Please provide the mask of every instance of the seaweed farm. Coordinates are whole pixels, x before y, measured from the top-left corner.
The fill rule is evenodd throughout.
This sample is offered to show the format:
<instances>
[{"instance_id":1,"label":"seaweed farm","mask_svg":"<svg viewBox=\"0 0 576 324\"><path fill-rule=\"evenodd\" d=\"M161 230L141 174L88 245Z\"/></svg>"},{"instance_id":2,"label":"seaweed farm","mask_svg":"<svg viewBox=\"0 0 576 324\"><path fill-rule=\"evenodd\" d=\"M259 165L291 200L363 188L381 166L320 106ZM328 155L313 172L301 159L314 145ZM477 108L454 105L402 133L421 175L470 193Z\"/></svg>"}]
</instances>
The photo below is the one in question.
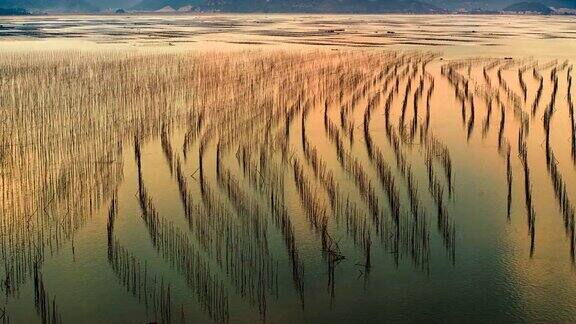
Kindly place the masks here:
<instances>
[{"instance_id":1,"label":"seaweed farm","mask_svg":"<svg viewBox=\"0 0 576 324\"><path fill-rule=\"evenodd\" d=\"M233 323L463 321L472 317L480 321L570 322L576 318L576 223L576 129L573 61L538 57L445 57L428 49L396 50L392 48L338 49L316 46L294 49L244 47L236 50L169 51L73 50L0 51L0 272L1 284L0 317L4 322L33 323L111 322L116 323L187 323L204 322Z\"/></svg>"}]
</instances>

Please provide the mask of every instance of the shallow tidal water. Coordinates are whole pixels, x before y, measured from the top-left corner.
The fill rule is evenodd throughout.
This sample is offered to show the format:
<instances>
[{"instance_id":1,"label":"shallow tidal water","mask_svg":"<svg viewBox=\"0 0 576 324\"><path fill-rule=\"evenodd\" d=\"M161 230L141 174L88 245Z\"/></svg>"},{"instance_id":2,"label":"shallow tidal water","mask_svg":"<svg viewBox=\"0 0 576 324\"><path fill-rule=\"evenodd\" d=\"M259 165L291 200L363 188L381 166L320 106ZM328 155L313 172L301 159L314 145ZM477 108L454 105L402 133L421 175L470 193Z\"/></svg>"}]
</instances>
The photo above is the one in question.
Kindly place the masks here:
<instances>
[{"instance_id":1,"label":"shallow tidal water","mask_svg":"<svg viewBox=\"0 0 576 324\"><path fill-rule=\"evenodd\" d=\"M304 16L276 15L153 16L85 16L3 18L0 44L0 148L1 277L3 321L20 322L344 322L488 321L569 322L576 318L575 242L574 203L576 196L576 128L574 107L572 18L496 16ZM154 41L142 34L153 29L168 40ZM187 42L174 42L174 29ZM423 19L431 20L424 34ZM367 39L378 39L377 44L365 44ZM495 19L505 28L492 27Z\"/></svg>"}]
</instances>

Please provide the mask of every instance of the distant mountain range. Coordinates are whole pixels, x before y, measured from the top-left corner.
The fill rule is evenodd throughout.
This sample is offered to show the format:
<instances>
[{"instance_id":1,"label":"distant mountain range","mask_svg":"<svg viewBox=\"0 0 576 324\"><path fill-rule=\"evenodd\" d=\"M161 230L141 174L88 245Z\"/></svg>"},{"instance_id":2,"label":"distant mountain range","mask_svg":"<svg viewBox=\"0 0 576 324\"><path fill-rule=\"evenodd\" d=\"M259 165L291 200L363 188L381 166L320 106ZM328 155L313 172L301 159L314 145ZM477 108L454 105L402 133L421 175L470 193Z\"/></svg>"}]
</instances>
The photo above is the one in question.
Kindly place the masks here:
<instances>
[{"instance_id":1,"label":"distant mountain range","mask_svg":"<svg viewBox=\"0 0 576 324\"><path fill-rule=\"evenodd\" d=\"M521 11L526 8L539 9L535 12L545 12L545 7L566 8L576 8L576 0L543 0L539 2L528 2L518 3L514 0L0 0L0 8L8 9L21 8L31 11L97 12L114 10L120 8L137 11L155 11L159 10L168 11L181 9L190 10L235 12L275 12L346 13L374 13L397 12L426 13L463 10L494 10Z\"/></svg>"},{"instance_id":2,"label":"distant mountain range","mask_svg":"<svg viewBox=\"0 0 576 324\"><path fill-rule=\"evenodd\" d=\"M519 0L429 0L429 2L439 7L452 11L461 9L472 10L477 9L498 11L520 2ZM549 7L560 8L576 8L576 0L538 0L536 2Z\"/></svg>"},{"instance_id":3,"label":"distant mountain range","mask_svg":"<svg viewBox=\"0 0 576 324\"><path fill-rule=\"evenodd\" d=\"M158 9L169 7L175 9L181 8L189 5L202 10L236 12L306 12L359 13L392 12L441 12L441 9L429 3L415 0L402 0L398 1L382 0L143 0L140 4L134 7L135 10L160 10Z\"/></svg>"},{"instance_id":4,"label":"distant mountain range","mask_svg":"<svg viewBox=\"0 0 576 324\"><path fill-rule=\"evenodd\" d=\"M155 0L143 0L139 3L130 9L137 10L158 10L162 8L169 7L175 10L188 6L192 6L195 7L203 5L205 1L203 0L167 0L163 1Z\"/></svg>"},{"instance_id":5,"label":"distant mountain range","mask_svg":"<svg viewBox=\"0 0 576 324\"><path fill-rule=\"evenodd\" d=\"M65 11L92 12L100 10L97 6L85 0L0 0L0 8L24 8L28 10L42 10Z\"/></svg>"},{"instance_id":6,"label":"distant mountain range","mask_svg":"<svg viewBox=\"0 0 576 324\"><path fill-rule=\"evenodd\" d=\"M526 12L535 13L548 14L552 12L551 8L543 4L535 2L521 2L509 6L503 9L504 12Z\"/></svg>"},{"instance_id":7,"label":"distant mountain range","mask_svg":"<svg viewBox=\"0 0 576 324\"><path fill-rule=\"evenodd\" d=\"M13 8L23 8L32 11L43 11L66 12L97 12L108 9L124 7L131 7L139 3L142 0L0 0L0 8L8 9Z\"/></svg>"},{"instance_id":8,"label":"distant mountain range","mask_svg":"<svg viewBox=\"0 0 576 324\"><path fill-rule=\"evenodd\" d=\"M3 15L28 15L29 13L26 9L20 8L0 8L0 16ZM0 25L0 29L2 29L2 25Z\"/></svg>"}]
</instances>

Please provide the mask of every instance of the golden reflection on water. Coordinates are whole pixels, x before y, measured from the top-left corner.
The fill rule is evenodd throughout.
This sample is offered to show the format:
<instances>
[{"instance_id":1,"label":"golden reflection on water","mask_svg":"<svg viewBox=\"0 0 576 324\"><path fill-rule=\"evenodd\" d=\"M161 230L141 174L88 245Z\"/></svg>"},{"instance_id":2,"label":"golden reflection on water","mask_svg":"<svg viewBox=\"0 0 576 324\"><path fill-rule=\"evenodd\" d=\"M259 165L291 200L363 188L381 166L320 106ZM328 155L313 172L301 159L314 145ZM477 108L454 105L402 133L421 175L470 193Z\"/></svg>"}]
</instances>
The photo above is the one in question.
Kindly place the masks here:
<instances>
[{"instance_id":1,"label":"golden reflection on water","mask_svg":"<svg viewBox=\"0 0 576 324\"><path fill-rule=\"evenodd\" d=\"M225 14L175 15L151 14L145 15L113 15L18 17L0 19L3 26L0 50L90 49L123 49L153 51L220 50L279 47L300 49L313 47L403 50L409 49L430 50L441 52L449 58L510 56L523 58L532 56L543 59L574 59L576 48L574 41L573 16L559 16L421 15L306 15L260 14L229 15Z\"/></svg>"},{"instance_id":2,"label":"golden reflection on water","mask_svg":"<svg viewBox=\"0 0 576 324\"><path fill-rule=\"evenodd\" d=\"M115 30L114 16L22 18L7 21L13 27L29 19L41 24L86 23L84 41L65 40L70 27L63 26L49 41L29 40L47 31L39 28L36 36L17 33L0 48L2 141L2 259L4 263L5 309L14 321L38 321L43 317L75 321L93 318L103 321L250 321L463 320L473 316L481 320L568 321L576 316L574 277L574 133L572 63L569 17L357 16L215 16L131 16L132 21L159 24L112 35L95 32L96 25ZM378 46L405 51L391 52L369 46L365 39L378 39ZM194 42L169 45L171 33ZM381 41L375 32L396 29ZM432 39L420 30L424 17ZM497 28L488 23L496 18L502 23ZM145 39L164 36L163 41Z\"/></svg>"}]
</instances>

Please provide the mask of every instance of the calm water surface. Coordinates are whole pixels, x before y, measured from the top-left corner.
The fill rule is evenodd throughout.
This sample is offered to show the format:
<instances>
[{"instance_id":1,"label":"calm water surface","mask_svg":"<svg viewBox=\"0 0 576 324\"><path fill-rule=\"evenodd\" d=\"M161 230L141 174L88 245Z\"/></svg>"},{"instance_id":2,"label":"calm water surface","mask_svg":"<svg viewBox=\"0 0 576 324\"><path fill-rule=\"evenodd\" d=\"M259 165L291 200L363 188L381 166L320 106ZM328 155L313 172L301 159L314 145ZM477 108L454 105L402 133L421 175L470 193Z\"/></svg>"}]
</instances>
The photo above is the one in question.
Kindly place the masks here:
<instances>
[{"instance_id":1,"label":"calm water surface","mask_svg":"<svg viewBox=\"0 0 576 324\"><path fill-rule=\"evenodd\" d=\"M574 204L576 197L576 159L572 37L571 17L472 17L432 16L429 31L421 33L423 17L401 16L281 16L129 17L130 21L172 35L177 28L189 42L174 46L150 45L133 31L118 35L117 30L131 29L116 17L5 18L0 58L0 116L5 126L0 134L2 240L3 320L15 322L321 322L494 321L567 322L576 319ZM69 39L73 28L96 50L43 52L38 44L74 49ZM383 39L369 36L392 28L397 30ZM345 32L317 33L345 24ZM268 44L224 44L232 39ZM501 22L504 30L490 26L491 18ZM380 40L377 48L365 43L367 38ZM95 28L104 23L109 33ZM104 39L118 44L96 44Z\"/></svg>"}]
</instances>

